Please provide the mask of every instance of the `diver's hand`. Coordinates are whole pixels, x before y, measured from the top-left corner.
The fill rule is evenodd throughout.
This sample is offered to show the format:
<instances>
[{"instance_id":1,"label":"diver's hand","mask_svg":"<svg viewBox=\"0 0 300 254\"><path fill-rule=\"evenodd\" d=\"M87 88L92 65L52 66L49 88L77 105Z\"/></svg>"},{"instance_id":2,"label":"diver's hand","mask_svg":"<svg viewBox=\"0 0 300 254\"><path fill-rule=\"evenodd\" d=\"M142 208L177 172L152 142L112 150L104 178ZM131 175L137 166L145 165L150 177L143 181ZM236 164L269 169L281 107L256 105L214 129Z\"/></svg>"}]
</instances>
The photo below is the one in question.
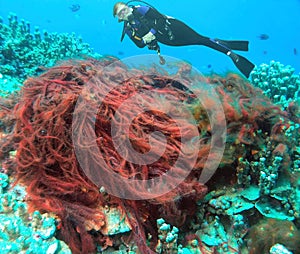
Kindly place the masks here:
<instances>
[{"instance_id":1,"label":"diver's hand","mask_svg":"<svg viewBox=\"0 0 300 254\"><path fill-rule=\"evenodd\" d=\"M147 45L148 44L149 44L157 38L155 36L150 30L147 34L142 37L143 42Z\"/></svg>"},{"instance_id":2,"label":"diver's hand","mask_svg":"<svg viewBox=\"0 0 300 254\"><path fill-rule=\"evenodd\" d=\"M159 50L159 46L156 40L153 40L153 41L148 44L147 43L148 49L153 50Z\"/></svg>"}]
</instances>

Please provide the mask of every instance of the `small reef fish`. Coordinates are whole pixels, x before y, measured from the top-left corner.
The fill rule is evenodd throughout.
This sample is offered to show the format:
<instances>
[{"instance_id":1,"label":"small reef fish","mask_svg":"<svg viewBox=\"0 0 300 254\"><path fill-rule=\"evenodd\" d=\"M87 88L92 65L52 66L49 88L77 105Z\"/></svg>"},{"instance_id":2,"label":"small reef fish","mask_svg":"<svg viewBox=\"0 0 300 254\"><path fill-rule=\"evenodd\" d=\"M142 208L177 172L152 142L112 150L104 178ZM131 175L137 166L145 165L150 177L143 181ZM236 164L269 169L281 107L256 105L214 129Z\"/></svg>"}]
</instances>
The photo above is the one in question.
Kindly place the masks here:
<instances>
[{"instance_id":1,"label":"small reef fish","mask_svg":"<svg viewBox=\"0 0 300 254\"><path fill-rule=\"evenodd\" d=\"M69 8L72 12L76 12L80 10L80 8L81 8L79 4L72 4Z\"/></svg>"},{"instance_id":2,"label":"small reef fish","mask_svg":"<svg viewBox=\"0 0 300 254\"><path fill-rule=\"evenodd\" d=\"M296 55L298 55L298 52L296 48L293 49L293 54Z\"/></svg>"},{"instance_id":3,"label":"small reef fish","mask_svg":"<svg viewBox=\"0 0 300 254\"><path fill-rule=\"evenodd\" d=\"M257 36L260 40L268 40L269 39L269 35L267 34L259 34L261 35Z\"/></svg>"}]
</instances>

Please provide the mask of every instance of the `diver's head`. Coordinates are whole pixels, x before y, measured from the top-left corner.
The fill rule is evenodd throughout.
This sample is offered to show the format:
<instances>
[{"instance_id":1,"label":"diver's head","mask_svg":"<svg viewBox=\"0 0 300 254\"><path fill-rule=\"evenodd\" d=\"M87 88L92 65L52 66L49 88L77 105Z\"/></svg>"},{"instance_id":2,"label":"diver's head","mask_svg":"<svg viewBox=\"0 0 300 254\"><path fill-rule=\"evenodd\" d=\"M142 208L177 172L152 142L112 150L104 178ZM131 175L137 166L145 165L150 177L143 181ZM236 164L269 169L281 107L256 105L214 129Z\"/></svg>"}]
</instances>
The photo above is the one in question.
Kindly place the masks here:
<instances>
[{"instance_id":1,"label":"diver's head","mask_svg":"<svg viewBox=\"0 0 300 254\"><path fill-rule=\"evenodd\" d=\"M113 15L114 17L117 16L119 22L126 21L124 20L128 21L128 17L132 14L132 8L128 6L123 2L118 2L114 5L113 10Z\"/></svg>"}]
</instances>

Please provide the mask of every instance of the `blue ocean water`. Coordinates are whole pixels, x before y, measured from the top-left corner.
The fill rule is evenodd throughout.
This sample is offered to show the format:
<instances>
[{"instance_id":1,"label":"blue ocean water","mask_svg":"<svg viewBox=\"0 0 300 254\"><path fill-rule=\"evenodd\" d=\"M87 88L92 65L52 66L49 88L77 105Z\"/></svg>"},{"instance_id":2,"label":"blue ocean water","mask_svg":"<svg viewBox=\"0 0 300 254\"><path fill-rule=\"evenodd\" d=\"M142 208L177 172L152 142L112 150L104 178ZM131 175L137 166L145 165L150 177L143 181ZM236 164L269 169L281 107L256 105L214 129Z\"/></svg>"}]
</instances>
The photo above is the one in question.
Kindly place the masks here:
<instances>
[{"instance_id":1,"label":"blue ocean water","mask_svg":"<svg viewBox=\"0 0 300 254\"><path fill-rule=\"evenodd\" d=\"M177 0L169 1L152 0L147 2L164 14L175 17L183 21L201 34L212 38L229 39L241 39L250 41L249 52L241 54L256 64L268 63L272 60L278 61L285 65L290 65L296 69L296 73L300 72L300 21L299 17L300 9L300 0L289 0L285 1L275 0L258 1L234 0L181 1ZM41 30L45 29L51 32L75 33L82 36L84 41L90 44L95 51L104 55L113 55L122 58L149 53L147 48L139 49L126 37L121 44L120 39L122 28L122 23L118 23L112 14L112 9L115 2L108 0L91 0L87 1L79 0L9 0L0 0L0 15L6 20L9 13L14 12L19 17L31 22L32 27L39 26ZM161 45L162 54L167 55L188 61L201 71L213 70L221 73L228 70L236 70L231 60L218 52L202 46L195 46L173 47ZM80 9L74 13L70 8L74 4L80 5ZM269 39L261 40L261 34L268 35Z\"/></svg>"}]
</instances>

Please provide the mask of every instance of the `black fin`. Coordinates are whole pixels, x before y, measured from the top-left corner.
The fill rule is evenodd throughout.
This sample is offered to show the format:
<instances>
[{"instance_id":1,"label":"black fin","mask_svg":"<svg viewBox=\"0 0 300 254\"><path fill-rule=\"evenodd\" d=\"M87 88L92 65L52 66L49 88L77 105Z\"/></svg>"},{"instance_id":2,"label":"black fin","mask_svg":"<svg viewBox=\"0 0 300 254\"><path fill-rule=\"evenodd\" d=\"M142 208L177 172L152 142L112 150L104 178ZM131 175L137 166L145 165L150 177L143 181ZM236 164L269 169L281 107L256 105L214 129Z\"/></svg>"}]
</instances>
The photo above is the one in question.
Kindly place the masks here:
<instances>
[{"instance_id":1,"label":"black fin","mask_svg":"<svg viewBox=\"0 0 300 254\"><path fill-rule=\"evenodd\" d=\"M232 53L230 56L237 68L243 73L245 77L249 78L250 74L254 68L255 66L255 65L244 57L240 55Z\"/></svg>"},{"instance_id":2,"label":"black fin","mask_svg":"<svg viewBox=\"0 0 300 254\"><path fill-rule=\"evenodd\" d=\"M237 40L225 40L215 39L215 41L227 47L232 50L244 51L248 51L248 49L249 41Z\"/></svg>"}]
</instances>

